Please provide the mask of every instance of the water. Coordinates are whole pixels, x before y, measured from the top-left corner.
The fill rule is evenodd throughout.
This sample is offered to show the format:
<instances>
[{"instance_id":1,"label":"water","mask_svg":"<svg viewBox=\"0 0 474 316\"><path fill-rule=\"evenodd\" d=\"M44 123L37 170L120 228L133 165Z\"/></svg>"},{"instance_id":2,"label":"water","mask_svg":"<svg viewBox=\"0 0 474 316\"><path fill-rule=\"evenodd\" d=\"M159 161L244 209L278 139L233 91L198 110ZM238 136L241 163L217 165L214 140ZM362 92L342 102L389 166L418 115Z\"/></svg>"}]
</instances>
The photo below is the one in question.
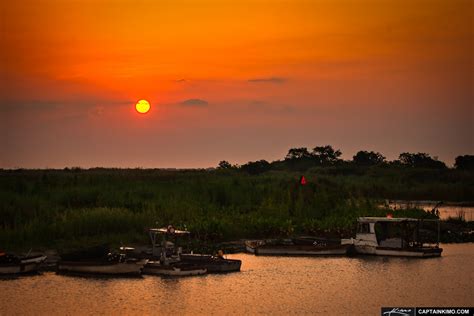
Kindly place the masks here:
<instances>
[{"instance_id":1,"label":"water","mask_svg":"<svg viewBox=\"0 0 474 316\"><path fill-rule=\"evenodd\" d=\"M467 221L474 221L474 206L455 205L447 204L443 204L438 207L440 219L444 220L450 217L454 218L458 218L461 216ZM430 211L436 206L437 202L433 201L390 201L388 206L394 209L403 209L409 207L417 207L422 209L426 211Z\"/></svg>"},{"instance_id":2,"label":"water","mask_svg":"<svg viewBox=\"0 0 474 316\"><path fill-rule=\"evenodd\" d=\"M322 258L258 257L247 254L236 254L228 257L243 259L242 271L238 273L181 278L163 278L156 276L145 276L138 278L92 278L65 276L49 272L40 275L0 280L0 315L20 314L25 315L66 314L70 315L115 314L206 314L234 314L238 315L259 314L285 315L290 314L359 315L380 315L380 306L464 306L473 305L474 289L474 243L466 244L445 244L442 258L421 259L370 257L349 258L345 257Z\"/></svg>"}]
</instances>

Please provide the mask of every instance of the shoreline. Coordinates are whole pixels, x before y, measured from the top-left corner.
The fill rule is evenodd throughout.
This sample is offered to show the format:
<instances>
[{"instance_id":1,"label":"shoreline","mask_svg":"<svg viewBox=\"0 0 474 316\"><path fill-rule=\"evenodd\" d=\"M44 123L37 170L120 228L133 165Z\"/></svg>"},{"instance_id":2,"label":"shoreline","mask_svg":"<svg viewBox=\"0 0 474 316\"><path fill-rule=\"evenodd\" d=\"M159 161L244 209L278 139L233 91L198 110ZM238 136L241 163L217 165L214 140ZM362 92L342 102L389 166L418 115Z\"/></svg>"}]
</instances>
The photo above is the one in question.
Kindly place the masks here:
<instances>
[{"instance_id":1,"label":"shoreline","mask_svg":"<svg viewBox=\"0 0 474 316\"><path fill-rule=\"evenodd\" d=\"M253 238L241 238L236 240L206 241L195 239L185 241L177 242L177 246L182 246L185 250L197 253L208 253L212 254L217 252L218 250L222 250L228 254L240 253L245 252L245 240L283 240L305 236L306 237L341 239L350 237L346 235L342 235L336 236L333 231L324 233L322 232L316 235L306 234L282 236L271 235ZM440 220L441 227L440 244L453 244L474 243L474 221L468 222L454 223L450 221ZM79 247L62 247L61 250L59 248L43 246L39 246L32 249L38 249L31 253L43 253L49 257L53 258L58 257L60 252L67 252L77 250ZM140 251L151 251L151 245L143 243L137 243L132 242L124 244ZM109 247L112 249L121 247L110 242Z\"/></svg>"},{"instance_id":2,"label":"shoreline","mask_svg":"<svg viewBox=\"0 0 474 316\"><path fill-rule=\"evenodd\" d=\"M56 267L57 263L62 259L57 249L48 249L43 251L34 251L30 254L43 254L47 256L46 260L40 267L39 271L45 272L50 271L56 271ZM230 254L234 255L239 254L251 254L246 251L244 242L246 240L240 240L236 241L233 241L220 244L225 246L220 248L224 253L225 256ZM140 252L135 252L135 255L139 253L143 251L151 251L151 246L145 245L135 245L133 248L140 251ZM462 242L441 242L439 247L443 248L443 245L462 244L467 244L474 243L474 241L464 241ZM216 253L202 252L193 252L196 254L214 254ZM274 240L279 238L268 238L268 240ZM267 241L267 238L263 239ZM215 247L217 249L220 247Z\"/></svg>"},{"instance_id":3,"label":"shoreline","mask_svg":"<svg viewBox=\"0 0 474 316\"><path fill-rule=\"evenodd\" d=\"M268 234L262 234L258 236L250 236L233 239L205 239L199 238L199 234L192 234L187 240L179 239L177 244L188 250L213 252L219 249L230 250L234 253L238 251L232 249L245 249L244 240L288 239L306 236L320 238L341 239L355 237L355 227L349 228L339 228L334 228L313 230L312 232ZM117 248L124 245L140 248L145 248L148 244L148 238L143 235L141 238L136 238L140 234L132 235L133 238L120 238L120 235L106 234L104 235L89 236L81 239L60 239L55 241L50 244L40 244L29 246L21 245L16 245L3 249L8 252L16 253L27 252L32 249L36 252L54 250L58 252L66 252L90 247L98 245L106 245L112 248ZM439 242L447 244L452 243L465 243L474 242L474 221L464 221L453 219L440 220L440 235Z\"/></svg>"}]
</instances>

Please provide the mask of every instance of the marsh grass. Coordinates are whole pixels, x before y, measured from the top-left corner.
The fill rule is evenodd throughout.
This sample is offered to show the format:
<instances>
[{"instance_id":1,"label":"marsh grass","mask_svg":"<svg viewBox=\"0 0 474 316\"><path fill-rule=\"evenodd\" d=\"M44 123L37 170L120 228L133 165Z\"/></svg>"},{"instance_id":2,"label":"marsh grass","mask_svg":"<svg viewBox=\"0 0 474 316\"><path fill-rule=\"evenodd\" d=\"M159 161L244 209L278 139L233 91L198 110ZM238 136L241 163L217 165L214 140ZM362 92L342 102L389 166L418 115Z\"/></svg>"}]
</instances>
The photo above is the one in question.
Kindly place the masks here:
<instances>
[{"instance_id":1,"label":"marsh grass","mask_svg":"<svg viewBox=\"0 0 474 316\"><path fill-rule=\"evenodd\" d=\"M455 223L465 223L466 221L466 212L463 210L458 210L455 216L449 216L447 220L448 222Z\"/></svg>"},{"instance_id":2,"label":"marsh grass","mask_svg":"<svg viewBox=\"0 0 474 316\"><path fill-rule=\"evenodd\" d=\"M380 198L433 198L433 192L440 195L460 189L467 194L471 193L466 181L457 181L454 176L450 183L417 181L411 173L401 176L391 171L369 169L361 171L328 168L324 169L314 169L305 173L308 183L305 187L297 184L301 173L282 171L273 171L258 175L251 175L231 170L206 171L202 170L182 171L150 170L146 169L34 170L0 171L0 246L4 248L52 247L63 248L106 243L148 243L146 228L173 224L178 227L190 229L194 238L204 242L215 242L234 239L285 236L304 234L349 235L357 216L385 216L389 210L377 208ZM396 216L420 217L427 215L422 210L398 210Z\"/></svg>"}]
</instances>

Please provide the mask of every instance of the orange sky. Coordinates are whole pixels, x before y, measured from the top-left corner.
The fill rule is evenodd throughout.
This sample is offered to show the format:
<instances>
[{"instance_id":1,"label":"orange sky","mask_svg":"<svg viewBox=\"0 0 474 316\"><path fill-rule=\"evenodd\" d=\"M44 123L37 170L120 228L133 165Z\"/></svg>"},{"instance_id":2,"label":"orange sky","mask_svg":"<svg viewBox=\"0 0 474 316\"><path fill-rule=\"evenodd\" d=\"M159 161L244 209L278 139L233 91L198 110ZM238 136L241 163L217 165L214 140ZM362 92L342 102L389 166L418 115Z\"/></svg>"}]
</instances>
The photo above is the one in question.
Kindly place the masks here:
<instances>
[{"instance_id":1,"label":"orange sky","mask_svg":"<svg viewBox=\"0 0 474 316\"><path fill-rule=\"evenodd\" d=\"M361 149L380 151L392 160L402 151L425 151L451 164L455 156L474 152L473 71L473 2L452 0L302 1L298 0L274 1L44 0L24 0L1 4L1 93L0 116L1 148L0 167L118 166L123 167L214 167L222 158L238 164L257 159L282 159L289 147L331 144L341 149L346 160ZM132 108L138 99L148 99L153 109L147 116L138 116Z\"/></svg>"}]
</instances>

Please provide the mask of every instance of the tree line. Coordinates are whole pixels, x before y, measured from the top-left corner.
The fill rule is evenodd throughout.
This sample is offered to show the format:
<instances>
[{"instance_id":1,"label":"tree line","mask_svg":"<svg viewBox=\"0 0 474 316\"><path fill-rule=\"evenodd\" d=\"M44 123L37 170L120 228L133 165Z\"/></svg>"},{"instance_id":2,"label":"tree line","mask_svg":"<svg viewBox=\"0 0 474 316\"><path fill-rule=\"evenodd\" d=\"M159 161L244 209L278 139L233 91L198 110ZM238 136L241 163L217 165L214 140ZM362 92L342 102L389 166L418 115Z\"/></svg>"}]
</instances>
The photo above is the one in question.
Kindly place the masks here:
<instances>
[{"instance_id":1,"label":"tree line","mask_svg":"<svg viewBox=\"0 0 474 316\"><path fill-rule=\"evenodd\" d=\"M399 155L398 159L391 161L387 161L385 156L378 152L362 150L357 152L351 160L344 160L340 158L342 154L341 150L335 149L329 144L324 146L316 146L311 151L306 147L290 148L283 160L278 160L271 162L264 160L252 161L240 166L231 164L230 162L224 160L218 163L218 169L229 169L240 170L252 174L256 174L271 170L306 170L313 167L346 166L364 167L379 166L386 166L406 168L433 169L447 169L446 164L435 157L431 157L429 154L420 152L416 153L404 152ZM460 155L455 158L454 168L460 170L474 170L474 155Z\"/></svg>"}]
</instances>

